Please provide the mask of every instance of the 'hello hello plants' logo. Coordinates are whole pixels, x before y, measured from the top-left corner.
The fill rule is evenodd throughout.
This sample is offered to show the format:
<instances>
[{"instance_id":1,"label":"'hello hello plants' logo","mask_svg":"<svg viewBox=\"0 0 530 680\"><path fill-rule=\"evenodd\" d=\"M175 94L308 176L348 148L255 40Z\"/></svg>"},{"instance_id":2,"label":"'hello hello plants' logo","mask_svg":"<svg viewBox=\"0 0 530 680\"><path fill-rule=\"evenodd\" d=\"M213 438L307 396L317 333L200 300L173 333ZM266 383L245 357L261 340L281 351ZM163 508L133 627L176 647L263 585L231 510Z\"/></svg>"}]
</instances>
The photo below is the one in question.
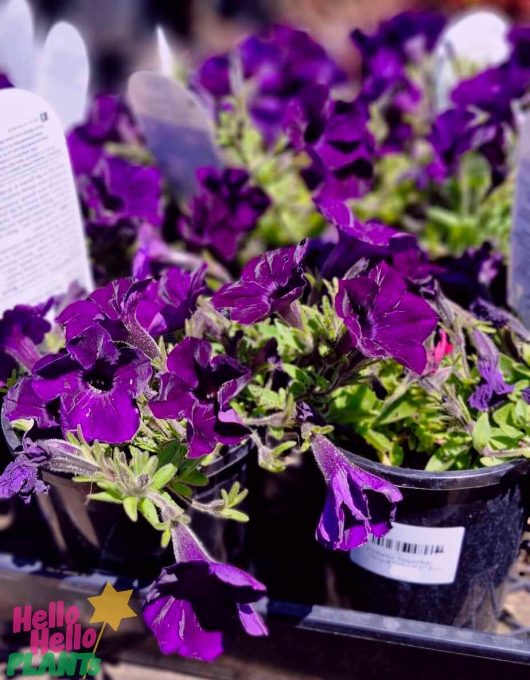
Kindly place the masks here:
<instances>
[{"instance_id":1,"label":"'hello hello plants' logo","mask_svg":"<svg viewBox=\"0 0 530 680\"><path fill-rule=\"evenodd\" d=\"M102 593L98 596L87 598L95 610L90 620L90 624L103 624L98 633L94 627L84 628L80 622L80 610L74 605L67 607L63 601L49 603L48 609L34 610L31 605L17 606L13 612L12 630L14 634L29 633L29 641L30 651L11 653L7 662L6 673L7 677L24 676L74 677L80 675L84 678L96 676L100 670L101 660L95 654L107 624L117 632L122 620L138 616L128 604L133 591L116 591L111 584L107 583Z\"/></svg>"}]
</instances>

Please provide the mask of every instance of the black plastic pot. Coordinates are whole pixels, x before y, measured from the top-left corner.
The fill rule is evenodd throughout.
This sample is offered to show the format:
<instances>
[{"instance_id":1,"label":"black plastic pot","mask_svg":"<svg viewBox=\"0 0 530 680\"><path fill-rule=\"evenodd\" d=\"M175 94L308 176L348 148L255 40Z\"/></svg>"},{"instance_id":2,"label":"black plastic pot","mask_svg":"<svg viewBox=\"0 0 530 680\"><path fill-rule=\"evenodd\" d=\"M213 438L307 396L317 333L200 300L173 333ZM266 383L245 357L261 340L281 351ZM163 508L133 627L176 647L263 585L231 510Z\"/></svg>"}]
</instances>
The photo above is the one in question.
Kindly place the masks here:
<instances>
[{"instance_id":1,"label":"black plastic pot","mask_svg":"<svg viewBox=\"0 0 530 680\"><path fill-rule=\"evenodd\" d=\"M491 629L498 615L503 583L517 553L524 523L528 515L528 504L524 484L529 461L519 460L481 469L438 473L389 467L346 452L352 463L395 484L403 492L403 500L398 506L396 517L398 528L383 538L353 552L351 556L343 555L337 566L337 586L341 599L356 609L387 615L485 630Z\"/></svg>"},{"instance_id":2,"label":"black plastic pot","mask_svg":"<svg viewBox=\"0 0 530 680\"><path fill-rule=\"evenodd\" d=\"M83 571L95 569L123 574L130 577L149 580L156 577L162 567L172 563L171 548L163 549L160 544L160 533L154 529L140 516L136 523L131 522L120 505L86 499L91 490L89 484L76 483L70 477L56 473L45 472L42 477L51 486L47 495L38 495L38 500L51 532L62 562L73 568ZM216 559L245 566L245 526L235 522L222 522L202 513L194 512L192 516L192 525L207 548ZM220 489L230 487L236 480L245 485L247 448L241 447L226 452L221 459L207 468L208 485L200 489L196 496L197 500L206 503L218 497ZM13 455L20 447L20 441L7 420L2 416L2 429L9 449Z\"/></svg>"}]
</instances>

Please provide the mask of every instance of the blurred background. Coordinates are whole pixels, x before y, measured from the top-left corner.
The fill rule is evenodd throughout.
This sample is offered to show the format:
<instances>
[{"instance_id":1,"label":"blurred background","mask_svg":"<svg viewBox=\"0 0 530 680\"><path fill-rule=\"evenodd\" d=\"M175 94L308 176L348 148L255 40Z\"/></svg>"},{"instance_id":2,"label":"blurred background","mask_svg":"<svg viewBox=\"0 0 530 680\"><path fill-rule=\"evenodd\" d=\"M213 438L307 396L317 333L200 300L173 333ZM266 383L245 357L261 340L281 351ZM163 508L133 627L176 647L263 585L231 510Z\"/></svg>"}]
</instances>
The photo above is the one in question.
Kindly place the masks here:
<instances>
[{"instance_id":1,"label":"blurred background","mask_svg":"<svg viewBox=\"0 0 530 680\"><path fill-rule=\"evenodd\" d=\"M484 6L502 11L519 21L530 20L530 0L500 0L483 2L479 0L308 0L31 0L40 26L44 29L53 21L64 18L78 26L87 40L93 61L94 77L93 84L96 90L115 91L121 89L128 75L138 68L156 66L155 29L158 24L164 26L173 48L184 63L189 62L192 48L195 59L227 49L243 36L270 22L283 22L303 27L310 31L347 70L356 71L355 55L347 36L353 27L372 29L382 19L405 9L440 9L449 12Z\"/></svg>"}]
</instances>

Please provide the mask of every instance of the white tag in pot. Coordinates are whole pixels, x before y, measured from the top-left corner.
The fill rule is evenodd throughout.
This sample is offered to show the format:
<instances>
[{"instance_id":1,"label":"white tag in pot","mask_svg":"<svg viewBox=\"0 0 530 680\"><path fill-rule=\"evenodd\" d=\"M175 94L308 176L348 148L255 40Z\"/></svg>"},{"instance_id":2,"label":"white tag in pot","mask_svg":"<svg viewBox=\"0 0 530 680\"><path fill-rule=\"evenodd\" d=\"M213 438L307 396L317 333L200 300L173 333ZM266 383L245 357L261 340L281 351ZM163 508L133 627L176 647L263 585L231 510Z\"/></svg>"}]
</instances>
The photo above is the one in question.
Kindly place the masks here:
<instances>
[{"instance_id":1,"label":"white tag in pot","mask_svg":"<svg viewBox=\"0 0 530 680\"><path fill-rule=\"evenodd\" d=\"M59 22L53 26L48 34L40 57L37 78L37 92L47 100L57 113L63 124L63 129L68 130L83 119L87 104L89 77L89 63L86 45L78 30L70 24L65 22Z\"/></svg>"},{"instance_id":2,"label":"white tag in pot","mask_svg":"<svg viewBox=\"0 0 530 680\"><path fill-rule=\"evenodd\" d=\"M520 130L516 176L515 200L513 210L508 285L509 303L527 327L530 327L530 116L526 116L521 125Z\"/></svg>"},{"instance_id":3,"label":"white tag in pot","mask_svg":"<svg viewBox=\"0 0 530 680\"><path fill-rule=\"evenodd\" d=\"M497 12L489 10L479 10L468 12L451 22L442 34L435 50L435 87L437 110L443 110L449 107L451 103L450 98L451 92L460 80L473 74L460 73L460 67L475 67L476 71L502 63L509 56L509 47L507 39L507 33L509 29L509 23L503 15Z\"/></svg>"},{"instance_id":4,"label":"white tag in pot","mask_svg":"<svg viewBox=\"0 0 530 680\"><path fill-rule=\"evenodd\" d=\"M150 72L138 72L129 79L128 96L134 112L139 121L149 148L156 158L166 178L179 197L186 199L194 194L197 186L196 170L201 167L209 166L220 167L221 162L214 138L212 122L197 97L182 85L162 75Z\"/></svg>"},{"instance_id":5,"label":"white tag in pot","mask_svg":"<svg viewBox=\"0 0 530 680\"><path fill-rule=\"evenodd\" d=\"M75 185L61 122L47 102L37 95L18 89L0 90L0 314L17 304L33 304L45 301L50 296L65 293L71 283L76 282L88 290L92 290L92 280Z\"/></svg>"},{"instance_id":6,"label":"white tag in pot","mask_svg":"<svg viewBox=\"0 0 530 680\"><path fill-rule=\"evenodd\" d=\"M377 539L373 537L368 543L351 551L351 561L369 571L391 579L410 583L425 584L451 584L455 581L465 531L464 527L426 527L394 523L391 530L383 537Z\"/></svg>"}]
</instances>

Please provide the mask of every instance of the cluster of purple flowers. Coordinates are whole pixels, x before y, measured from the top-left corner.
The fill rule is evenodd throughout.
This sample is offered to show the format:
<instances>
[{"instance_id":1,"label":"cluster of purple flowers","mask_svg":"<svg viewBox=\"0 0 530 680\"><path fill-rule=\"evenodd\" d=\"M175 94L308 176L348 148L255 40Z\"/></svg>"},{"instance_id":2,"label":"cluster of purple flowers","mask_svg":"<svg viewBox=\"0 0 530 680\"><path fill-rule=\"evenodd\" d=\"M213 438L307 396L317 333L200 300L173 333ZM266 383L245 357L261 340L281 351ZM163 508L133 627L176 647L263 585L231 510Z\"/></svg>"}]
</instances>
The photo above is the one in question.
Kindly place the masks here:
<instances>
[{"instance_id":1,"label":"cluster of purple flowers","mask_svg":"<svg viewBox=\"0 0 530 680\"><path fill-rule=\"evenodd\" d=\"M275 404L275 381L290 380L279 349L281 341L303 355L301 379L325 356L321 377L332 393L344 372L347 381L383 359L412 381L433 376L453 347L439 321L452 312L439 303L443 296L494 328L514 328L518 322L496 303L503 303L503 259L487 245L432 263L415 236L376 220L361 221L346 202L364 197L377 183L377 162L384 154L407 151L416 134L410 118L418 113L424 94L410 73L433 49L446 21L439 15L407 12L383 23L372 36L356 29L350 37L362 56L362 83L354 99L343 102L332 89L347 77L321 47L303 31L277 26L240 44L233 53L214 56L203 63L193 78L193 86L226 112L231 110L226 98L248 87L248 113L262 134L265 151L275 154L274 143L283 132L288 140L280 152L293 154L312 197L308 207L326 232L270 251L248 239L273 201L244 167L199 168L197 194L181 206L170 196L157 167L138 164L112 152L108 145L142 145L141 135L121 97L96 97L85 123L71 132L68 140L99 285L91 294L66 306L56 317L64 347L47 355L40 348L51 327L46 317L53 301L37 307L18 306L0 318L0 388L7 388L2 411L9 420L33 420L17 455L0 477L0 499L18 494L25 501L48 488L41 475L53 456L53 447L75 437L89 446L97 442L132 453L145 418L186 445L185 462L193 471L205 457L250 440L259 448L261 430L291 430L311 448L328 490L315 536L327 548L347 551L389 531L402 495L395 486L353 465L344 452L320 432L321 414L309 402L288 400L279 420L269 415L245 419L244 399L255 388ZM221 654L225 635L238 628L259 637L268 631L253 606L265 593L265 586L241 569L214 561L183 521L162 510L160 519L170 524L176 563L164 570L147 594L143 617L158 639L161 651L209 661ZM513 103L523 98L530 84L530 29L516 28L510 32L511 54L506 62L456 86L450 109L435 117L427 138L434 154L425 172L432 181L444 180L455 172L464 153L475 150L488 160L495 183L506 174L506 135L514 126ZM469 336L476 385L466 393L473 412L485 412L504 402L515 389L503 376L499 349L487 334L476 328ZM389 128L381 141L371 130L376 107ZM13 385L10 377L22 367L27 373ZM311 335L324 336L323 347ZM0 88L11 85L0 75ZM270 382L262 381L270 367Z\"/></svg>"},{"instance_id":2,"label":"cluster of purple flowers","mask_svg":"<svg viewBox=\"0 0 530 680\"><path fill-rule=\"evenodd\" d=\"M530 30L526 27L513 27L507 36L511 49L508 59L498 66L492 67L467 80L460 82L451 93L452 108L441 113L434 122L429 139L434 150L434 161L428 169L435 181L450 176L462 155L471 149L482 155L490 166L494 185L500 183L507 174L507 133L514 125L514 103L523 99L530 86L530 65L528 58L530 47Z\"/></svg>"},{"instance_id":3,"label":"cluster of purple flowers","mask_svg":"<svg viewBox=\"0 0 530 680\"><path fill-rule=\"evenodd\" d=\"M233 54L217 55L206 61L195 76L198 86L217 99L233 94L232 80L239 76L252 82L252 92L249 106L252 119L268 141L273 141L282 129L287 105L296 99L307 86L317 84L332 86L345 80L345 75L319 44L303 31L280 25L272 27L262 34L251 36L240 44Z\"/></svg>"}]
</instances>

